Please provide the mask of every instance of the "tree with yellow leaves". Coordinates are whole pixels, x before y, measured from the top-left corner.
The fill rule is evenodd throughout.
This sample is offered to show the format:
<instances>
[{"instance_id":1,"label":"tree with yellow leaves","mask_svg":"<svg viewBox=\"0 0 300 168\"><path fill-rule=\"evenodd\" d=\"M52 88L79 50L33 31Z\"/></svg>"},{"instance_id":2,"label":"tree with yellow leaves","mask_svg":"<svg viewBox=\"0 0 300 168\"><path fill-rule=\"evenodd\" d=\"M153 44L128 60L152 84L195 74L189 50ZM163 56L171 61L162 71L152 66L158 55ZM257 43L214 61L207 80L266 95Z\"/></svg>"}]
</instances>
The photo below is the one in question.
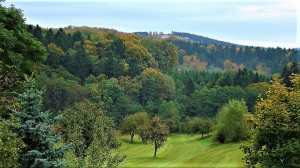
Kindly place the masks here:
<instances>
[{"instance_id":1,"label":"tree with yellow leaves","mask_svg":"<svg viewBox=\"0 0 300 168\"><path fill-rule=\"evenodd\" d=\"M243 152L246 154L245 159L247 165L252 166L259 165L263 167L299 167L300 163L300 90L300 75L293 74L290 78L293 85L293 87L289 88L280 83L279 79L275 79L271 88L267 93L267 98L257 103L256 107L256 111L254 115L250 115L247 120L251 125L252 132L251 135L250 144L242 146Z\"/></svg>"}]
</instances>

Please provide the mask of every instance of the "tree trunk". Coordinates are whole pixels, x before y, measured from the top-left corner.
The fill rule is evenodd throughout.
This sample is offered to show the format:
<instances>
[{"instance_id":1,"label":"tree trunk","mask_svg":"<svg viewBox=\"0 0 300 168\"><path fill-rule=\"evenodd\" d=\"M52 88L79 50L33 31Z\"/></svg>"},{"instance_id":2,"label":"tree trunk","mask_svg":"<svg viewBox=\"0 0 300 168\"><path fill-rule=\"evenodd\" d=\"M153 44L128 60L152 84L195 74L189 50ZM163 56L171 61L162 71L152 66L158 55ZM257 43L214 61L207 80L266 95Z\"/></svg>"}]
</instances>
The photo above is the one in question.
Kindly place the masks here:
<instances>
[{"instance_id":1,"label":"tree trunk","mask_svg":"<svg viewBox=\"0 0 300 168\"><path fill-rule=\"evenodd\" d=\"M202 135L201 139L203 139L203 132Z\"/></svg>"},{"instance_id":2,"label":"tree trunk","mask_svg":"<svg viewBox=\"0 0 300 168\"><path fill-rule=\"evenodd\" d=\"M157 148L157 144L155 140L155 147L154 154L154 158L156 158Z\"/></svg>"},{"instance_id":3,"label":"tree trunk","mask_svg":"<svg viewBox=\"0 0 300 168\"><path fill-rule=\"evenodd\" d=\"M133 143L133 141L134 133L131 133L131 138L130 142Z\"/></svg>"}]
</instances>

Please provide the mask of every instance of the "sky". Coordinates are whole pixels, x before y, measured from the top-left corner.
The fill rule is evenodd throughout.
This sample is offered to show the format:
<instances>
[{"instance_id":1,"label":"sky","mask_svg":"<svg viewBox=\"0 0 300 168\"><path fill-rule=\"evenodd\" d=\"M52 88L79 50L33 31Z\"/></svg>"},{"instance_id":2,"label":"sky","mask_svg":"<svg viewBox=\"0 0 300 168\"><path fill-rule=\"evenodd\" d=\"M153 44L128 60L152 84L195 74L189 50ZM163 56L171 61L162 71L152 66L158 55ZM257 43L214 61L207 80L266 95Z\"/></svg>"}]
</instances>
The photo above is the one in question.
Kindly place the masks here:
<instances>
[{"instance_id":1,"label":"sky","mask_svg":"<svg viewBox=\"0 0 300 168\"><path fill-rule=\"evenodd\" d=\"M17 8L21 8L28 24L38 24L43 27L48 28L52 28L65 27L70 25L109 28L115 29L122 32L153 31L168 33L175 31L191 33L224 41L238 44L255 46L272 47L300 48L300 0L150 0L88 0L86 1L80 0L7 0L4 5L8 6L13 3Z\"/></svg>"}]
</instances>

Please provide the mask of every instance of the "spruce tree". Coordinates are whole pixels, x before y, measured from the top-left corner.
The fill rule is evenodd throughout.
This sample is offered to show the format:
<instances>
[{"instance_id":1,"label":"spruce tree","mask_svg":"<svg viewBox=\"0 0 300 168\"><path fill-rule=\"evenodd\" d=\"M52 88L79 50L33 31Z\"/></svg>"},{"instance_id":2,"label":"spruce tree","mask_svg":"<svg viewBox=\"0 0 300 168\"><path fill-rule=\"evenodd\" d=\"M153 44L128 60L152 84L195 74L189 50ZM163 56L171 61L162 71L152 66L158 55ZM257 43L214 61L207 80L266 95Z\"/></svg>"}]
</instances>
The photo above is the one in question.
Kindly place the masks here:
<instances>
[{"instance_id":1,"label":"spruce tree","mask_svg":"<svg viewBox=\"0 0 300 168\"><path fill-rule=\"evenodd\" d=\"M59 141L60 137L54 134L51 127L50 123L51 121L48 117L48 113L42 111L42 92L36 89L35 81L32 77L25 76L25 81L23 85L25 91L18 96L20 104L20 111L16 112L16 116L20 123L20 126L16 128L16 131L22 139L26 146L27 147L23 148L20 154L20 162L23 167L39 168L56 167L64 167L64 163L59 163L58 159L63 157L68 147L64 146L56 147Z\"/></svg>"}]
</instances>

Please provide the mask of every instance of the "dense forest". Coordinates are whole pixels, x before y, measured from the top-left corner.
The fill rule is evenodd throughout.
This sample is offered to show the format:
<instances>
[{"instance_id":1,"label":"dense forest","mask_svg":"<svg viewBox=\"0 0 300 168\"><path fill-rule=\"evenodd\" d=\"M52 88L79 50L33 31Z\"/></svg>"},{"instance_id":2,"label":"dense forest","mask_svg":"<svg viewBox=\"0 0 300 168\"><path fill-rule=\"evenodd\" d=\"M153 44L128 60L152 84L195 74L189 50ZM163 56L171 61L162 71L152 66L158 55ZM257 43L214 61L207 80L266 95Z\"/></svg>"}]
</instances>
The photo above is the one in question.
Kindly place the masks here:
<instances>
[{"instance_id":1,"label":"dense forest","mask_svg":"<svg viewBox=\"0 0 300 168\"><path fill-rule=\"evenodd\" d=\"M299 105L299 75L300 71L299 66L299 52L294 49L272 48L211 44L188 41L172 36L165 39L147 34L147 36L119 32L115 30L89 27L43 28L38 25L26 25L21 11L12 6L7 8L1 5L0 10L0 57L1 68L0 80L1 84L0 157L0 167L116 167L127 157L119 149L121 145L116 132L131 135L131 142L135 134L140 136L143 143L154 143L155 149L154 158L158 149L164 145L170 133L178 132L204 134L211 134L213 141L221 143L250 139L251 144L242 148L246 156L246 164L253 165L259 163L267 167L288 165L293 168L299 166ZM269 129L279 123L281 127L277 130ZM267 134L269 139L258 139ZM282 156L274 153L281 150ZM273 144L269 144L271 139Z\"/></svg>"}]
</instances>

